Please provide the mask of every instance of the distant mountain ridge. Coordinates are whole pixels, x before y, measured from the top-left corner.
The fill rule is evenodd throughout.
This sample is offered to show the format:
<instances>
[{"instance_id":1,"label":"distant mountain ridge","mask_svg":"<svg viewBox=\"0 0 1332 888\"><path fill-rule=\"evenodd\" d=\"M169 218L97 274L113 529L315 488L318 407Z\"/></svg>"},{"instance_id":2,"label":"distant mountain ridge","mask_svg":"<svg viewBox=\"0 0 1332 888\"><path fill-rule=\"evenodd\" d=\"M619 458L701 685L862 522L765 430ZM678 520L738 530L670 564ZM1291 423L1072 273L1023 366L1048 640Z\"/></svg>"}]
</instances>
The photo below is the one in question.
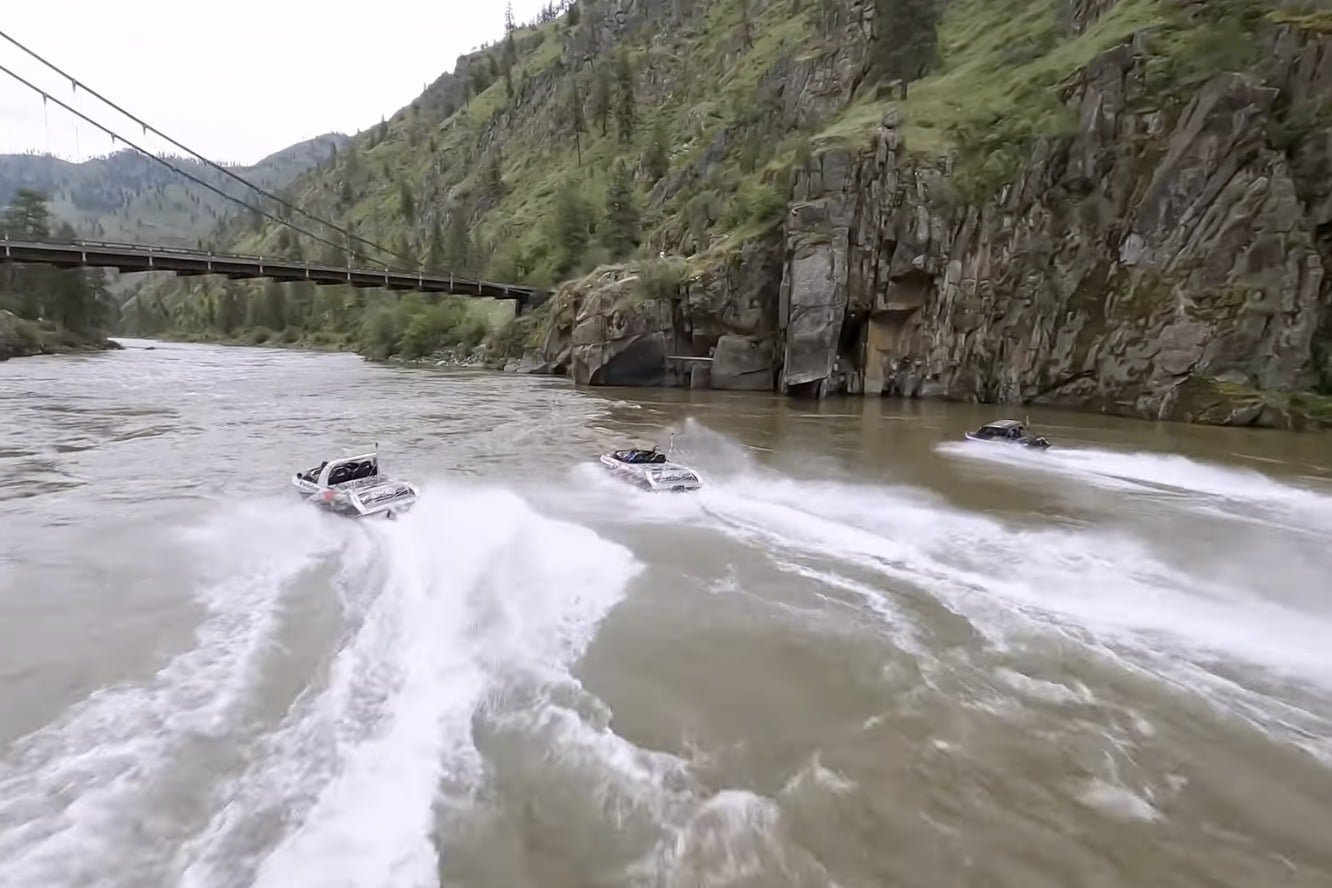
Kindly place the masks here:
<instances>
[{"instance_id":1,"label":"distant mountain ridge","mask_svg":"<svg viewBox=\"0 0 1332 888\"><path fill-rule=\"evenodd\" d=\"M77 163L44 154L0 155L0 206L8 205L20 189L31 189L47 195L53 218L71 224L79 234L91 238L191 246L209 235L223 218L241 209L234 203L185 178L152 159L128 148L116 153ZM282 188L307 171L332 158L350 139L341 133L329 133L283 148L250 166L222 165L237 175L271 192ZM172 164L232 196L254 203L255 193L224 174L193 158L165 156Z\"/></svg>"}]
</instances>

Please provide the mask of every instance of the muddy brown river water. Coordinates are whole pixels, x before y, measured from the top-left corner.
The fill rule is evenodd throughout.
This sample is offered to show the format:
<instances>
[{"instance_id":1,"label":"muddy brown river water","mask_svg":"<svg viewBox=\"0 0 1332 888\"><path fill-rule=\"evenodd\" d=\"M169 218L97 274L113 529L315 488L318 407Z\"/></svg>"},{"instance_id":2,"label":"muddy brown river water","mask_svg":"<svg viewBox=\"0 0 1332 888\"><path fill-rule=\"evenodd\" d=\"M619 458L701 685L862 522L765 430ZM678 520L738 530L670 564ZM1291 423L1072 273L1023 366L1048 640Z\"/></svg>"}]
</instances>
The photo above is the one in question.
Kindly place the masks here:
<instances>
[{"instance_id":1,"label":"muddy brown river water","mask_svg":"<svg viewBox=\"0 0 1332 888\"><path fill-rule=\"evenodd\" d=\"M0 886L453 886L511 888L755 886L1332 886L1332 436L1184 427L1032 409L1029 420L1056 445L1042 454L961 440L963 431L1007 411L962 405L850 399L807 404L760 394L572 389L564 380L370 365L353 356L157 343L156 349L0 363ZM293 470L378 442L386 469L422 485L422 502L402 520L354 522L316 512L288 487ZM700 470L706 489L686 496L642 494L604 475L594 455L611 447L666 441L674 428L676 457Z\"/></svg>"}]
</instances>

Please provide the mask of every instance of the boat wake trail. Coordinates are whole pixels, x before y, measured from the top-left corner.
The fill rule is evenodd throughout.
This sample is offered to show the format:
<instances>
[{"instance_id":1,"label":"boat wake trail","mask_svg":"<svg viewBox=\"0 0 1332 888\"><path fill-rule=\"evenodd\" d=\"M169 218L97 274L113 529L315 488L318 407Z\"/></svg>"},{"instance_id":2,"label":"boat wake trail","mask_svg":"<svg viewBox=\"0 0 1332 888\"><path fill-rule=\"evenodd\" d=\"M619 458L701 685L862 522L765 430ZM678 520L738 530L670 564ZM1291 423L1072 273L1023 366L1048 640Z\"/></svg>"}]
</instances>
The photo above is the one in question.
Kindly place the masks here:
<instances>
[{"instance_id":1,"label":"boat wake trail","mask_svg":"<svg viewBox=\"0 0 1332 888\"><path fill-rule=\"evenodd\" d=\"M180 769L225 767L231 756L234 726L245 719L258 663L275 630L282 586L332 548L336 540L319 530L319 518L300 506L277 508L267 504L232 512L186 533L186 544L193 544L201 576L196 598L204 613L191 649L174 657L147 682L107 688L97 692L50 725L16 742L0 770L0 885L157 884L158 849L174 840L180 825L166 809L178 802L186 780Z\"/></svg>"},{"instance_id":2,"label":"boat wake trail","mask_svg":"<svg viewBox=\"0 0 1332 888\"><path fill-rule=\"evenodd\" d=\"M1266 522L1285 529L1332 534L1332 491L1322 492L1285 484L1256 471L1213 464L1178 455L1119 452L1093 448L1055 448L1038 453L1019 448L970 442L947 442L937 446L940 453L963 459L981 460L1036 473L1048 473L1105 490L1145 496L1211 514Z\"/></svg>"},{"instance_id":3,"label":"boat wake trail","mask_svg":"<svg viewBox=\"0 0 1332 888\"><path fill-rule=\"evenodd\" d=\"M3 773L0 828L0 884L84 885L179 884L193 886L328 884L431 886L438 883L435 823L451 806L470 807L485 765L472 739L474 713L496 695L572 680L567 672L640 568L630 552L581 527L546 518L505 489L427 485L421 504L398 522L351 522L301 508L272 519L297 525L279 538L272 523L246 527L237 515L225 527L254 541L269 539L263 557L236 558L234 537L223 542L216 527L206 534L228 562L246 564L245 577L231 576L207 592L215 610L200 628L198 646L166 667L150 686L100 692L73 713L23 742ZM279 653L298 643L301 627L278 606L300 570L322 554L331 570L333 627L318 643L293 699L273 711L263 687L290 683L293 677L273 674ZM183 769L187 752L212 781L194 779L188 798L170 794L169 776ZM159 820L160 833L145 840L141 830ZM311 542L293 548L295 534Z\"/></svg>"},{"instance_id":4,"label":"boat wake trail","mask_svg":"<svg viewBox=\"0 0 1332 888\"><path fill-rule=\"evenodd\" d=\"M1147 543L1129 534L1101 529L1029 528L954 509L912 488L895 489L750 476L717 485L700 496L698 519L765 554L778 568L865 599L881 596L861 611L867 617L893 624L899 646L939 652L957 636L956 618L962 617L995 653L1038 636L1058 639L1193 692L1332 761L1332 658L1325 641L1332 629L1332 616L1320 602L1288 599L1273 591L1285 569L1302 574L1332 570L1325 553L1318 564L1267 565L1263 583L1241 573L1187 571L1160 560Z\"/></svg>"},{"instance_id":5,"label":"boat wake trail","mask_svg":"<svg viewBox=\"0 0 1332 888\"><path fill-rule=\"evenodd\" d=\"M251 766L224 788L211 806L220 812L182 852L187 885L239 885L338 884L410 886L437 884L438 861L434 838L436 818L453 807L469 808L484 765L472 740L473 712L493 694L507 692L515 674L560 680L594 634L597 623L620 598L639 567L629 553L582 528L544 518L507 491L436 485L410 515L393 525L372 526L374 555L345 572L339 583L348 601L348 624L321 684L311 686L255 754Z\"/></svg>"}]
</instances>

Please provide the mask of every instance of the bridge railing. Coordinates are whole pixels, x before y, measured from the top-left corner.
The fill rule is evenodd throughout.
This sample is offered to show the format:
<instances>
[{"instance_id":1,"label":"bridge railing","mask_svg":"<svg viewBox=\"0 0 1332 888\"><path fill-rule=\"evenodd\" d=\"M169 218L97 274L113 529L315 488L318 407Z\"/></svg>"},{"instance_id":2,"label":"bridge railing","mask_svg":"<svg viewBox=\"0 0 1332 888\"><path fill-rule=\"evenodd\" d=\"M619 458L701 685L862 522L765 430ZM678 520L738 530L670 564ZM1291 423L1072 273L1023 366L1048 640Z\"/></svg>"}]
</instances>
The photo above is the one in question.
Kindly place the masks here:
<instances>
[{"instance_id":1,"label":"bridge railing","mask_svg":"<svg viewBox=\"0 0 1332 888\"><path fill-rule=\"evenodd\" d=\"M314 267L337 268L345 267L275 255L243 254L217 250L123 242L90 240L82 238L70 239L53 237L35 238L25 236L13 237L7 232L0 235L0 240L18 243L68 246L89 249L101 249L120 250L157 255L176 255L187 257L207 256L213 258L250 261L261 259L265 261L284 262ZM415 274L425 268L424 263L418 268L408 268L370 263L355 265L348 261L345 268L373 268L401 274Z\"/></svg>"},{"instance_id":2,"label":"bridge railing","mask_svg":"<svg viewBox=\"0 0 1332 888\"><path fill-rule=\"evenodd\" d=\"M152 245L123 242L90 240L82 238L71 239L52 237L37 239L27 236L13 237L6 231L0 234L0 243L24 244L40 246L58 246L87 251L122 252L141 255L244 262L250 262L332 272L357 272L456 281L463 284L487 287L510 292L538 295L541 291L534 287L460 277L445 272L428 270L424 263L414 268L396 267L369 263L356 265L350 263L340 266L280 256L268 256L162 245Z\"/></svg>"}]
</instances>

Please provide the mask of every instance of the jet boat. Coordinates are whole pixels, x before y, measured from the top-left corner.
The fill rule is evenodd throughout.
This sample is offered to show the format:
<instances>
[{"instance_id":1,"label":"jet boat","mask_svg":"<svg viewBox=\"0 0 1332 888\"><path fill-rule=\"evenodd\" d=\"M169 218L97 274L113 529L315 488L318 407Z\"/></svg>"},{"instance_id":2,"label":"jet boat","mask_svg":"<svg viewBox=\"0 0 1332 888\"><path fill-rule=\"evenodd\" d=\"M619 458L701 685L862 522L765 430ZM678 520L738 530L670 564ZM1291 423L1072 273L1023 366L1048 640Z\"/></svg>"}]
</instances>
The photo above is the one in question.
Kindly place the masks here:
<instances>
[{"instance_id":1,"label":"jet boat","mask_svg":"<svg viewBox=\"0 0 1332 888\"><path fill-rule=\"evenodd\" d=\"M966 432L965 437L972 440L1017 444L1028 447L1040 449L1048 448L1051 444L1045 437L1032 434L1022 422L1010 419L989 422L973 432Z\"/></svg>"},{"instance_id":2,"label":"jet boat","mask_svg":"<svg viewBox=\"0 0 1332 888\"><path fill-rule=\"evenodd\" d=\"M665 491L676 492L698 490L702 485L701 480L695 471L683 465L669 461L668 454L659 452L655 446L649 450L636 448L614 451L600 455L600 462L613 475L648 491L656 492Z\"/></svg>"},{"instance_id":3,"label":"jet boat","mask_svg":"<svg viewBox=\"0 0 1332 888\"><path fill-rule=\"evenodd\" d=\"M323 461L319 466L297 473L293 478L292 484L307 500L336 514L356 518L378 514L392 519L407 511L416 503L418 489L410 483L389 478L380 473L378 451L368 454Z\"/></svg>"}]
</instances>

